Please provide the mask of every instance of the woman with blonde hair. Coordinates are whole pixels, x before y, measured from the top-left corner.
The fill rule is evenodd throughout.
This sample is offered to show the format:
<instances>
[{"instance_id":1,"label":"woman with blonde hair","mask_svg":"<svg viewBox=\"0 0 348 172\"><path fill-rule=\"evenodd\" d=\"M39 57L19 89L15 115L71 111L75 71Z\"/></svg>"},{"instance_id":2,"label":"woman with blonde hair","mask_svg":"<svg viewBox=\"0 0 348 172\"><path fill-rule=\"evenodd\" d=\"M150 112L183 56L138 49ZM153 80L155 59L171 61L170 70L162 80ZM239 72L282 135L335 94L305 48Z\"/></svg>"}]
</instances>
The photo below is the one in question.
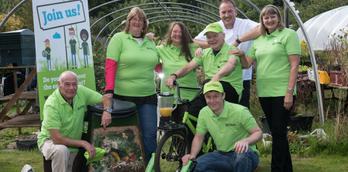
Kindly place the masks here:
<instances>
[{"instance_id":1,"label":"woman with blonde hair","mask_svg":"<svg viewBox=\"0 0 348 172\"><path fill-rule=\"evenodd\" d=\"M260 14L261 31L262 35L255 39L252 46L249 50L246 58L242 51L238 50L232 53L238 55L239 55L243 66L247 67L251 65L253 61L256 61L256 82L257 94L271 131L272 138L272 162L271 166L272 172L292 172L292 166L291 155L289 151L289 145L287 137L287 126L290 116L290 111L294 104L294 100L296 93L296 83L298 66L301 53L300 43L295 31L284 27L279 9L273 5L267 5L262 10Z\"/></svg>"}]
</instances>

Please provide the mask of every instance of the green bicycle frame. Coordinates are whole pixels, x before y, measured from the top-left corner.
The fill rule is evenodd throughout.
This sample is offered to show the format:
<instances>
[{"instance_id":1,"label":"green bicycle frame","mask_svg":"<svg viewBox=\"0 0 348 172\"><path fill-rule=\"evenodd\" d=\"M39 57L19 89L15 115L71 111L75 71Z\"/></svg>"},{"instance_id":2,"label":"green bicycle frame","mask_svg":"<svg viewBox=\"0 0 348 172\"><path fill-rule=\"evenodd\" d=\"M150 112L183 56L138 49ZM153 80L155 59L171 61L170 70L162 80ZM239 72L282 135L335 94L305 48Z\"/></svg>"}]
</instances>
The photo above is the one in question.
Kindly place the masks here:
<instances>
[{"instance_id":1,"label":"green bicycle frame","mask_svg":"<svg viewBox=\"0 0 348 172\"><path fill-rule=\"evenodd\" d=\"M192 115L187 112L185 112L183 117L183 121L182 122L187 125L190 131L194 134L196 133L196 129L194 125L192 124L192 120L193 121L197 122L198 118ZM202 147L202 152L205 153L210 152L208 151L213 150L212 137L209 137L207 143L203 142Z\"/></svg>"}]
</instances>

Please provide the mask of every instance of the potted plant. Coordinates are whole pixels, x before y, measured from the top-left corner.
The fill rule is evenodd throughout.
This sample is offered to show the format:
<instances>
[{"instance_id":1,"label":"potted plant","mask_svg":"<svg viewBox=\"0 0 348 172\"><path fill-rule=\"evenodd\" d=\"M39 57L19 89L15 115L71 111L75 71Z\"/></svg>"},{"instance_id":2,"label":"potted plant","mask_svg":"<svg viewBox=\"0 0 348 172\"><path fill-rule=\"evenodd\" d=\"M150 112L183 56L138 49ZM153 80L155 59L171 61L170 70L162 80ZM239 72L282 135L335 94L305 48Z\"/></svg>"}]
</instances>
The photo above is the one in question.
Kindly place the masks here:
<instances>
[{"instance_id":1,"label":"potted plant","mask_svg":"<svg viewBox=\"0 0 348 172\"><path fill-rule=\"evenodd\" d=\"M330 39L327 49L326 48L325 53L329 60L328 62L329 70L329 74L331 82L331 84L339 86L347 86L348 84L348 77L347 79L348 73L348 29L345 30L343 29L341 30L342 34L334 34L332 35L332 39Z\"/></svg>"}]
</instances>

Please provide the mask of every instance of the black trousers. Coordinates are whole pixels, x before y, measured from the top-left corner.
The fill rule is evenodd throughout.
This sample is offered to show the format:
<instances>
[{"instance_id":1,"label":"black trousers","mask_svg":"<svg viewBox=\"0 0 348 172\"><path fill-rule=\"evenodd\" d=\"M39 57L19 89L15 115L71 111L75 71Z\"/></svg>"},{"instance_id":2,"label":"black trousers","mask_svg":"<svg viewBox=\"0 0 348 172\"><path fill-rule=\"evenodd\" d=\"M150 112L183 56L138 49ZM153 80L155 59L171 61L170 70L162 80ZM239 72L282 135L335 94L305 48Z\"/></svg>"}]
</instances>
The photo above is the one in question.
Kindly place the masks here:
<instances>
[{"instance_id":1,"label":"black trousers","mask_svg":"<svg viewBox=\"0 0 348 172\"><path fill-rule=\"evenodd\" d=\"M243 83L243 89L241 97L239 104L244 106L248 108L250 107L250 101L249 103L250 97L250 80L244 80Z\"/></svg>"},{"instance_id":2,"label":"black trousers","mask_svg":"<svg viewBox=\"0 0 348 172\"><path fill-rule=\"evenodd\" d=\"M283 96L279 97L259 97L260 104L266 116L267 121L271 132L272 138L272 153L271 172L292 172L292 163L287 134L287 127L290 117L290 111L284 108L283 103L284 105L284 97Z\"/></svg>"}]
</instances>

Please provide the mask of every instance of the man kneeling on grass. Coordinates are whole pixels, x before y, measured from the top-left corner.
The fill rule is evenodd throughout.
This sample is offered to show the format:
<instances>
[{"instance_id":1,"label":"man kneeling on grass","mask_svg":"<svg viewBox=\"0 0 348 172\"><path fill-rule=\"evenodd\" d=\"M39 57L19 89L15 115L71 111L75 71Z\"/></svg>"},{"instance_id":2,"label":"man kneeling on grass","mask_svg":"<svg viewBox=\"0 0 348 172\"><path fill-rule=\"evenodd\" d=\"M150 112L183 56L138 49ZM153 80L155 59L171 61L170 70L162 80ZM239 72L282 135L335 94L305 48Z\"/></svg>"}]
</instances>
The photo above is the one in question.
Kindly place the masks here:
<instances>
[{"instance_id":1,"label":"man kneeling on grass","mask_svg":"<svg viewBox=\"0 0 348 172\"><path fill-rule=\"evenodd\" d=\"M70 71L65 71L59 76L58 83L58 87L48 98L45 103L43 111L43 120L40 134L38 136L38 144L39 148L46 160L52 160L51 166L53 172L62 172L71 171L73 162L77 154L78 150L77 148L83 148L89 153L90 157L94 157L95 153L95 149L93 145L84 140L81 140L83 129L85 110L87 109L87 105L91 105L102 102L102 95L90 89L78 84L78 82L76 74Z\"/></svg>"},{"instance_id":2,"label":"man kneeling on grass","mask_svg":"<svg viewBox=\"0 0 348 172\"><path fill-rule=\"evenodd\" d=\"M217 149L216 151L208 153L198 157L196 166L193 172L208 172L206 171L223 172L231 171L238 172L250 172L256 169L259 161L258 152L254 144L262 138L262 132L255 120L247 108L240 105L227 102L224 100L225 96L221 83L217 81L210 81L204 85L203 93L207 103L207 106L202 109L199 114L196 131L197 131L192 142L191 153L183 156L182 160L184 165L190 160L195 159L200 150L206 133L209 132L213 139Z\"/></svg>"}]
</instances>

